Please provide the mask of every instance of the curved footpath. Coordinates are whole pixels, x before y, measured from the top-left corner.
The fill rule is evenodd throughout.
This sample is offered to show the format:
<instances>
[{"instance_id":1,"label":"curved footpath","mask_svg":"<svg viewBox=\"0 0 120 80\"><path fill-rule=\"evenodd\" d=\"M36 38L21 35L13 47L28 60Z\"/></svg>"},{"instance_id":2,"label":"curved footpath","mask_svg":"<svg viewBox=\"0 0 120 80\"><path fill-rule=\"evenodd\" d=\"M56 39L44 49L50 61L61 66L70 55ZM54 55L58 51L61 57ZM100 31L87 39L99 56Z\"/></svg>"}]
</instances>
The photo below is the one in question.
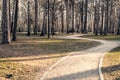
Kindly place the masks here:
<instances>
[{"instance_id":1,"label":"curved footpath","mask_svg":"<svg viewBox=\"0 0 120 80\"><path fill-rule=\"evenodd\" d=\"M60 37L58 38L71 39L83 39L88 40L101 42L102 44L98 46L90 48L89 49L78 52L73 52L68 55L69 56L64 57L56 63L51 67L49 69L43 76L42 78L38 79L39 80L101 80L99 72L101 73L99 69L99 65L101 64L100 62L101 58L105 53L118 46L120 46L120 41L113 41L99 40L83 38L78 37L78 35L74 35L70 36Z\"/></svg>"}]
</instances>

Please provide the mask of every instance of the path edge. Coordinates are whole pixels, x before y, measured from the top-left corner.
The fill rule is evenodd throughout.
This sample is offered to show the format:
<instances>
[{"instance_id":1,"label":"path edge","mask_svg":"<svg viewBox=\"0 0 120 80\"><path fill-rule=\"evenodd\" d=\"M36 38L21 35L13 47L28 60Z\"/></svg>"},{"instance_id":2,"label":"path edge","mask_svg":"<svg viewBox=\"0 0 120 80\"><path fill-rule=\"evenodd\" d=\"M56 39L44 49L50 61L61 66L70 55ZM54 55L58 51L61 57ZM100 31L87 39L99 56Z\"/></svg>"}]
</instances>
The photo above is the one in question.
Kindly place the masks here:
<instances>
[{"instance_id":1,"label":"path edge","mask_svg":"<svg viewBox=\"0 0 120 80\"><path fill-rule=\"evenodd\" d=\"M51 66L43 75L40 79L41 80L45 80L45 79L47 75L48 73L49 75L49 73L55 66L68 57L75 52L70 52L70 53L63 57Z\"/></svg>"},{"instance_id":2,"label":"path edge","mask_svg":"<svg viewBox=\"0 0 120 80\"><path fill-rule=\"evenodd\" d=\"M99 70L98 68L100 80L104 80L104 78L102 72L102 68L103 60L104 56L110 51L106 52L105 52L100 59L99 64Z\"/></svg>"}]
</instances>

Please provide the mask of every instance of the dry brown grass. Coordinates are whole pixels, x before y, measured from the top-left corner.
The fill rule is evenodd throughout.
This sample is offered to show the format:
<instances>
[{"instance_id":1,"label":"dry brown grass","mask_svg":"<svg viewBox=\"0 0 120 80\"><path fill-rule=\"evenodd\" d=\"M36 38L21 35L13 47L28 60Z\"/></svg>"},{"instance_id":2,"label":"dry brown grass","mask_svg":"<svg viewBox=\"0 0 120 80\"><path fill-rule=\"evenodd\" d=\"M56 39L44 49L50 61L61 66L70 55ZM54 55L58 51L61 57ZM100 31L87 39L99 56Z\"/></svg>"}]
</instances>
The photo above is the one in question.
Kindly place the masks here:
<instances>
[{"instance_id":1,"label":"dry brown grass","mask_svg":"<svg viewBox=\"0 0 120 80\"><path fill-rule=\"evenodd\" d=\"M104 57L103 64L103 70L102 68L105 80L120 80L120 47L114 49Z\"/></svg>"},{"instance_id":2,"label":"dry brown grass","mask_svg":"<svg viewBox=\"0 0 120 80\"><path fill-rule=\"evenodd\" d=\"M7 74L12 74L11 80L35 80L35 78L40 77L41 77L46 70L57 61L62 57L66 55L70 52L74 51L78 51L86 49L90 47L92 47L97 45L100 43L94 42L93 42L85 40L72 40L54 39L50 39L35 37L22 37L18 39L19 40L8 45L0 45L0 79L4 80Z\"/></svg>"}]
</instances>

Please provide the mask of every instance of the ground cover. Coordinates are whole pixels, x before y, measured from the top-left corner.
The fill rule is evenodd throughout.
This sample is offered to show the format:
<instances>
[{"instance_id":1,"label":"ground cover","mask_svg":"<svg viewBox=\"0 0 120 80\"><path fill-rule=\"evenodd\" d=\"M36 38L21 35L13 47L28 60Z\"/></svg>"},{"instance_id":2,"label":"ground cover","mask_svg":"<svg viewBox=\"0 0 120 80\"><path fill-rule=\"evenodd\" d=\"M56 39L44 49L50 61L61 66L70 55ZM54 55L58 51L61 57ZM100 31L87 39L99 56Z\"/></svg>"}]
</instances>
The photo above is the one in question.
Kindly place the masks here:
<instances>
[{"instance_id":1,"label":"ground cover","mask_svg":"<svg viewBox=\"0 0 120 80\"><path fill-rule=\"evenodd\" d=\"M105 55L103 62L103 70L102 68L105 80L120 80L120 47L118 47L114 49L110 51L110 52Z\"/></svg>"},{"instance_id":2,"label":"ground cover","mask_svg":"<svg viewBox=\"0 0 120 80\"><path fill-rule=\"evenodd\" d=\"M101 43L99 43L95 42L86 40L72 40L56 39L52 38L52 39L43 38L37 37L39 36L33 37L34 36L28 37L20 36L16 42L12 42L12 43L8 45L9 44L4 45L0 45L0 79L5 80L8 78L10 78L12 80L35 80L39 74L39 77L41 77L48 68L56 62L62 57L66 55L70 52L74 51L78 51L86 49L97 45Z\"/></svg>"}]
</instances>

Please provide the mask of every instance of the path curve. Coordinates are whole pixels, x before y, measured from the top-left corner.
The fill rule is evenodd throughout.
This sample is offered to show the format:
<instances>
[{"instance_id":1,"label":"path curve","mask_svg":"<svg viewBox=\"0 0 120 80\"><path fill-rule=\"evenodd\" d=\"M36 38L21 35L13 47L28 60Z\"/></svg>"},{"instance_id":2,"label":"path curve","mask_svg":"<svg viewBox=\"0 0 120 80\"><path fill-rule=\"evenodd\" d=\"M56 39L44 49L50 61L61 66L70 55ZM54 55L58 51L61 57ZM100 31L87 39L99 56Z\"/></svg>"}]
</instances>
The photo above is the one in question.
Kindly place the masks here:
<instances>
[{"instance_id":1,"label":"path curve","mask_svg":"<svg viewBox=\"0 0 120 80\"><path fill-rule=\"evenodd\" d=\"M73 52L68 55L69 56L64 57L56 63L51 67L49 69L43 76L42 78L38 79L39 80L101 80L100 78L99 69L100 71L99 66L100 68L99 62L101 65L100 61L104 54L108 52L112 49L118 46L120 46L120 41L112 41L100 40L84 38L78 37L81 35L70 35L72 36L68 36L62 37L64 36L58 37L56 38L69 39L82 39L94 41L101 42L102 44L98 46L90 48L86 50L77 52Z\"/></svg>"}]
</instances>

